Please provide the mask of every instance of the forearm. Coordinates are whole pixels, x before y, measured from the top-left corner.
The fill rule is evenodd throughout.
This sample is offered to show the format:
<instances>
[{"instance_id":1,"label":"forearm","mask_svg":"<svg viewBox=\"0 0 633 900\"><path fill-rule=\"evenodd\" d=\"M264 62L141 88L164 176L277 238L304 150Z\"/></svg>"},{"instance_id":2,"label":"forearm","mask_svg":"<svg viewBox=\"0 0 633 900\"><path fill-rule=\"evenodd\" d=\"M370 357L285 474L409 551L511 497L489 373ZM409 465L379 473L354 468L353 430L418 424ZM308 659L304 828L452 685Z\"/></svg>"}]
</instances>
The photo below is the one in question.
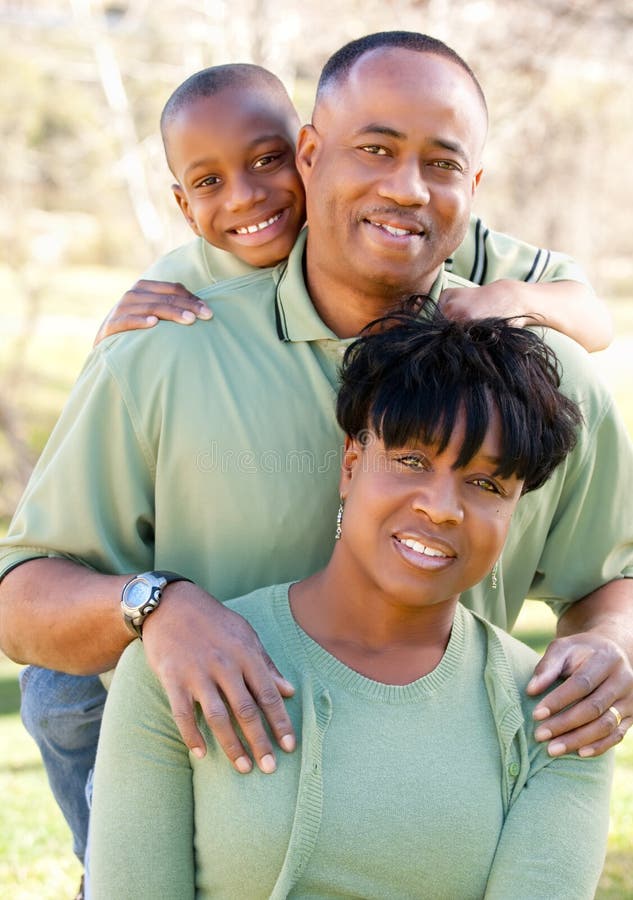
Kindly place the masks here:
<instances>
[{"instance_id":1,"label":"forearm","mask_svg":"<svg viewBox=\"0 0 633 900\"><path fill-rule=\"evenodd\" d=\"M518 282L507 282L516 294L518 305L527 314L532 313L538 317L538 321L572 338L589 352L593 352L606 348L613 340L613 329L611 317L606 304L594 294L592 290L580 282L565 281L528 283Z\"/></svg>"},{"instance_id":2,"label":"forearm","mask_svg":"<svg viewBox=\"0 0 633 900\"><path fill-rule=\"evenodd\" d=\"M122 619L119 602L121 591L129 576L104 575L64 559L41 558L27 561L9 572L0 583L0 647L8 656L18 662L38 665L75 674L89 674L104 671L114 666L124 648L134 638Z\"/></svg>"},{"instance_id":3,"label":"forearm","mask_svg":"<svg viewBox=\"0 0 633 900\"><path fill-rule=\"evenodd\" d=\"M610 639L616 643L628 657L629 661L633 664L633 578L623 578L607 583L575 603L559 618L557 626L557 637L563 637L592 631Z\"/></svg>"}]
</instances>

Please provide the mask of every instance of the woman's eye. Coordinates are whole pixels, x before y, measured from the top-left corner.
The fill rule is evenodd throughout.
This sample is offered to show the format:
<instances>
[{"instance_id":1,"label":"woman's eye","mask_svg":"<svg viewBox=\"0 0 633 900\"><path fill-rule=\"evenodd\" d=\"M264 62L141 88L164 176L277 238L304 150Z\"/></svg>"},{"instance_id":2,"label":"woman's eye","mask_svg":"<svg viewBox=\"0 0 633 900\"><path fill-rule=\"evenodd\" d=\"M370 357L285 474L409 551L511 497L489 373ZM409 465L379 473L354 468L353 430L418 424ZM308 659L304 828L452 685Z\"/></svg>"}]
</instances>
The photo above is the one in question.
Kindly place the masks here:
<instances>
[{"instance_id":1,"label":"woman's eye","mask_svg":"<svg viewBox=\"0 0 633 900\"><path fill-rule=\"evenodd\" d=\"M427 461L422 457L414 455L406 455L398 458L398 462L410 469L421 470L427 468Z\"/></svg>"},{"instance_id":2,"label":"woman's eye","mask_svg":"<svg viewBox=\"0 0 633 900\"><path fill-rule=\"evenodd\" d=\"M499 489L495 482L487 478L478 478L471 481L474 485L492 493L500 493Z\"/></svg>"}]
</instances>

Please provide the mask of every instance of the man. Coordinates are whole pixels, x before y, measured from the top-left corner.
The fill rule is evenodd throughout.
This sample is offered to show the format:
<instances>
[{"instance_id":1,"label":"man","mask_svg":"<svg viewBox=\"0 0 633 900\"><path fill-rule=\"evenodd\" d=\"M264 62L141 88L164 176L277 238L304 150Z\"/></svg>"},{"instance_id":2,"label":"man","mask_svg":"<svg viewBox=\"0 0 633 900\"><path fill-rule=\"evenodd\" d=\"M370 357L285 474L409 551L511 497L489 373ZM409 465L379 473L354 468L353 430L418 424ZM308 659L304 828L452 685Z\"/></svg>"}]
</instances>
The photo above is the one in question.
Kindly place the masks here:
<instances>
[{"instance_id":1,"label":"man","mask_svg":"<svg viewBox=\"0 0 633 900\"><path fill-rule=\"evenodd\" d=\"M245 744L263 772L275 770L272 745L257 711L260 706L280 746L291 751L295 742L281 699L293 689L271 666L247 623L210 598L209 591L222 600L269 582L290 580L316 570L327 559L333 535L340 436L334 421L333 402L340 353L345 341L404 295L464 285L443 273L442 264L462 240L481 171L480 160L488 120L483 95L469 68L445 46L423 36L397 32L360 39L337 53L323 71L312 124L301 131L297 160L306 187L309 231L300 238L287 265L200 292L213 306L215 323L182 329L169 325L108 340L89 360L26 492L3 552L0 608L2 648L16 659L76 673L90 673L110 668L141 626L148 659L165 686L183 737L196 755L205 753L191 708L196 700L238 772L252 768ZM602 387L595 382L581 350L560 335L549 337L562 361L565 389L582 402L587 420L575 452L546 487L521 500L495 587L482 584L465 600L500 624L511 627L527 593L558 605L560 639L550 646L530 687L535 694L548 689L560 674L568 679L538 704L539 736L554 755L579 748L584 755L602 752L622 738L633 715L631 596L631 521L618 498L618 486L633 475L630 445ZM123 619L120 598L131 573L163 568L180 574L154 581L164 589L159 607L138 580L125 592ZM242 731L244 744L231 724L225 700Z\"/></svg>"}]
</instances>

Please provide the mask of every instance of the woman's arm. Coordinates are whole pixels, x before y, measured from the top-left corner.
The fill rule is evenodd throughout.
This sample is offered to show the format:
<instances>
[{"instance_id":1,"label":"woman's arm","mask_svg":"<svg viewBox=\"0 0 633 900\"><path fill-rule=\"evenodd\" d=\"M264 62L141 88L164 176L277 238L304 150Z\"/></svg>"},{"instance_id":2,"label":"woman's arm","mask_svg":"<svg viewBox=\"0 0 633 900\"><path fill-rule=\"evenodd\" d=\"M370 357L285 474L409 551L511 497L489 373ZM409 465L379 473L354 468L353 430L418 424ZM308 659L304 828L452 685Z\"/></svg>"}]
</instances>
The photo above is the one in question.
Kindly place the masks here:
<instances>
[{"instance_id":1,"label":"woman's arm","mask_svg":"<svg viewBox=\"0 0 633 900\"><path fill-rule=\"evenodd\" d=\"M123 656L116 671L106 704L95 770L93 802L91 814L89 864L90 897L94 900L187 900L195 897L195 876L192 777L188 751L179 734L165 694L146 664L141 643L135 641Z\"/></svg>"},{"instance_id":2,"label":"woman's arm","mask_svg":"<svg viewBox=\"0 0 633 900\"><path fill-rule=\"evenodd\" d=\"M573 755L549 760L542 751L538 751L538 768L530 777L507 814L489 877L485 900L562 900L592 900L604 864L609 817L609 795L613 766L612 752L597 758L583 760Z\"/></svg>"}]
</instances>

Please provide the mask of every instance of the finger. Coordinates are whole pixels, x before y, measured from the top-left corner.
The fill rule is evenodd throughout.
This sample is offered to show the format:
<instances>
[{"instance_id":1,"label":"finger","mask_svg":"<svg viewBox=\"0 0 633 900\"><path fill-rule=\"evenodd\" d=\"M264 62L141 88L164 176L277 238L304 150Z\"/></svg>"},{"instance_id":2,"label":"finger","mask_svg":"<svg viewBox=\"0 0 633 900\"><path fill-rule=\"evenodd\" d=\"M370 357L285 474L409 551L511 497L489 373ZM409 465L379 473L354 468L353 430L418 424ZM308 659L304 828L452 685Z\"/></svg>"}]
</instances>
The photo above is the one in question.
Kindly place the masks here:
<instances>
[{"instance_id":1,"label":"finger","mask_svg":"<svg viewBox=\"0 0 633 900\"><path fill-rule=\"evenodd\" d=\"M260 703L264 707L270 700L266 691L257 700L242 681L241 685L232 684L230 688L224 692L226 702L241 731L255 761L262 772L269 775L277 769L271 741L263 723ZM230 719L224 720L218 711L217 720L209 723L227 755L233 760L232 751L225 749L225 745L230 748L233 740L231 732L236 736Z\"/></svg>"},{"instance_id":2,"label":"finger","mask_svg":"<svg viewBox=\"0 0 633 900\"><path fill-rule=\"evenodd\" d=\"M581 673L576 686L581 692L578 696L572 697L566 702L572 702L579 697L585 696L594 687L589 687L582 691L582 680L584 676L585 667L592 665L591 661L593 655L593 666L589 670L589 677L597 670L604 670L604 661L599 655L594 653L591 647L575 646L570 646L568 642L554 640L547 648L543 656L536 665L533 676L526 688L528 694L533 695L541 693L562 677L568 675Z\"/></svg>"},{"instance_id":3,"label":"finger","mask_svg":"<svg viewBox=\"0 0 633 900\"><path fill-rule=\"evenodd\" d=\"M166 689L173 717L184 742L191 752L198 758L202 758L206 753L206 746L202 735L196 723L192 698L178 689Z\"/></svg>"},{"instance_id":4,"label":"finger","mask_svg":"<svg viewBox=\"0 0 633 900\"><path fill-rule=\"evenodd\" d=\"M535 731L535 736L538 741L550 740L567 732L579 729L583 726L601 721L614 702L613 693L609 686L612 682L606 681L600 690L596 690L589 695L557 714L541 721Z\"/></svg>"},{"instance_id":5,"label":"finger","mask_svg":"<svg viewBox=\"0 0 633 900\"><path fill-rule=\"evenodd\" d=\"M202 300L185 288L182 284L141 280L123 297L123 304L142 302L151 305L158 302L173 305L180 309L192 311L198 318L208 319L212 317L212 312Z\"/></svg>"},{"instance_id":6,"label":"finger","mask_svg":"<svg viewBox=\"0 0 633 900\"><path fill-rule=\"evenodd\" d=\"M591 757L600 755L615 746L622 741L627 732L633 723L633 717L628 717L622 719L619 725L609 733L607 737L601 740L586 744L579 748L578 753L581 757Z\"/></svg>"},{"instance_id":7,"label":"finger","mask_svg":"<svg viewBox=\"0 0 633 900\"><path fill-rule=\"evenodd\" d=\"M209 726L219 746L240 774L246 774L252 770L252 763L243 745L236 732L225 701L216 689L212 686L199 701L203 715Z\"/></svg>"},{"instance_id":8,"label":"finger","mask_svg":"<svg viewBox=\"0 0 633 900\"><path fill-rule=\"evenodd\" d=\"M114 334L132 330L137 330L150 328L156 325L159 320L157 316L153 315L136 314L128 314L124 316L108 318L102 325L95 339L93 346L97 346L103 339Z\"/></svg>"},{"instance_id":9,"label":"finger","mask_svg":"<svg viewBox=\"0 0 633 900\"><path fill-rule=\"evenodd\" d=\"M597 755L594 748L603 747L599 752L603 752L621 741L628 728L623 718L619 723L610 708L603 715L584 726L563 733L554 738L548 745L547 749L550 756L558 756L578 751L581 756Z\"/></svg>"},{"instance_id":10,"label":"finger","mask_svg":"<svg viewBox=\"0 0 633 900\"><path fill-rule=\"evenodd\" d=\"M145 297L140 295L133 304L127 304L125 308L120 308L120 316L115 317L122 319L128 315L143 316L152 315L162 320L171 321L186 324L191 324L196 321L197 316L195 311L184 308L168 298L156 295Z\"/></svg>"}]
</instances>

